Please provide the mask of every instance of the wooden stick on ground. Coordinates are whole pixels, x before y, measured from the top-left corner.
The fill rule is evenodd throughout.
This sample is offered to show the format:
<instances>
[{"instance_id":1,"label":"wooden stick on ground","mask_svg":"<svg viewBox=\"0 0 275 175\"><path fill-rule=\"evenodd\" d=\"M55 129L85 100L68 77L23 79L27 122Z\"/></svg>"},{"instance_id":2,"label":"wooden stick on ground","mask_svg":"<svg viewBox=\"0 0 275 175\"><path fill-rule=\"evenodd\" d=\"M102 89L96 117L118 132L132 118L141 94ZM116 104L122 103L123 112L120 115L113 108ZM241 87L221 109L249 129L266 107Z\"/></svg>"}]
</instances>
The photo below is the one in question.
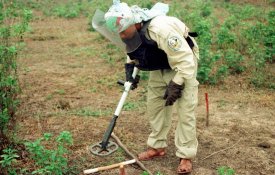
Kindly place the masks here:
<instances>
[{"instance_id":1,"label":"wooden stick on ground","mask_svg":"<svg viewBox=\"0 0 275 175\"><path fill-rule=\"evenodd\" d=\"M84 170L84 174L89 174L94 173L96 172L110 169L123 166L126 165L132 164L136 162L136 161L134 158L133 160L129 160L124 162L119 163L110 165L108 166L101 167L90 169Z\"/></svg>"},{"instance_id":2,"label":"wooden stick on ground","mask_svg":"<svg viewBox=\"0 0 275 175\"><path fill-rule=\"evenodd\" d=\"M242 138L240 138L236 143L229 147L218 151L211 154L200 160L204 160L214 155L227 150L232 148L240 142Z\"/></svg>"},{"instance_id":3,"label":"wooden stick on ground","mask_svg":"<svg viewBox=\"0 0 275 175\"><path fill-rule=\"evenodd\" d=\"M144 165L143 163L138 160L136 156L129 151L126 147L114 133L114 131L111 135L115 140L120 147L132 158L136 160L136 162L140 167L142 170L146 171L149 175L153 175Z\"/></svg>"}]
</instances>

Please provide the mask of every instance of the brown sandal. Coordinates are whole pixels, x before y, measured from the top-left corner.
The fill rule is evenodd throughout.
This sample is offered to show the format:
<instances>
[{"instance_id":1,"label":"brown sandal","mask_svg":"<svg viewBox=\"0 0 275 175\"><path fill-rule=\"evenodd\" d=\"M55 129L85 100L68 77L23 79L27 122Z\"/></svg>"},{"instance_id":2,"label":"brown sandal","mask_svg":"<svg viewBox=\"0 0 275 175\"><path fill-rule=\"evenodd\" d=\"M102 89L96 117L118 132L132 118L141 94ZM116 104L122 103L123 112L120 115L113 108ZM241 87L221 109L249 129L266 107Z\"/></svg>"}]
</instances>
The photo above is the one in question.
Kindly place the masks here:
<instances>
[{"instance_id":1,"label":"brown sandal","mask_svg":"<svg viewBox=\"0 0 275 175\"><path fill-rule=\"evenodd\" d=\"M143 152L139 154L138 155L138 160L144 161L153 159L154 158L162 157L165 156L166 153L165 152L164 148L155 149L153 148L149 148L149 149L144 152Z\"/></svg>"},{"instance_id":2,"label":"brown sandal","mask_svg":"<svg viewBox=\"0 0 275 175\"><path fill-rule=\"evenodd\" d=\"M191 173L192 169L192 163L190 159L180 159L180 163L177 170L178 174L187 174Z\"/></svg>"}]
</instances>

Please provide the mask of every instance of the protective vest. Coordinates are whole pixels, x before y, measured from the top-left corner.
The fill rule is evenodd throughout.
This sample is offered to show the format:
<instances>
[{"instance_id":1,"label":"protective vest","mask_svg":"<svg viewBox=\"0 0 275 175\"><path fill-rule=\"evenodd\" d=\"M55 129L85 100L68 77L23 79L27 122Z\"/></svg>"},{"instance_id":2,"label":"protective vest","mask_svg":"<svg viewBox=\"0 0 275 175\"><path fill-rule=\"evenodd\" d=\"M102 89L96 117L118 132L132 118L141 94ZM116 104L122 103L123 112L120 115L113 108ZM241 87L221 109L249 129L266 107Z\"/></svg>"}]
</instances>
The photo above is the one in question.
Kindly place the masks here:
<instances>
[{"instance_id":1,"label":"protective vest","mask_svg":"<svg viewBox=\"0 0 275 175\"><path fill-rule=\"evenodd\" d=\"M150 71L164 69L171 69L170 64L169 66L167 55L163 50L159 49L157 44L154 40L147 39L146 35L147 29L149 25L151 20L150 21L144 22L144 24L140 31L139 30L139 35L142 42L140 46L134 51L126 54L130 57L131 60L137 60L139 64L135 66L138 68L144 71Z\"/></svg>"},{"instance_id":2,"label":"protective vest","mask_svg":"<svg viewBox=\"0 0 275 175\"><path fill-rule=\"evenodd\" d=\"M143 26L139 32L139 35L142 42L140 46L135 50L133 52L127 53L131 60L138 60L138 65L134 65L141 70L146 71L150 71L164 69L171 69L171 68L168 62L168 58L166 53L163 50L159 49L157 43L153 40L148 39L146 36L147 29L149 25L151 20L150 20L146 22L145 21ZM185 38L190 48L193 49L194 45L193 41L192 40L189 36L193 37L197 37L199 35L195 32L189 32L187 38Z\"/></svg>"}]
</instances>

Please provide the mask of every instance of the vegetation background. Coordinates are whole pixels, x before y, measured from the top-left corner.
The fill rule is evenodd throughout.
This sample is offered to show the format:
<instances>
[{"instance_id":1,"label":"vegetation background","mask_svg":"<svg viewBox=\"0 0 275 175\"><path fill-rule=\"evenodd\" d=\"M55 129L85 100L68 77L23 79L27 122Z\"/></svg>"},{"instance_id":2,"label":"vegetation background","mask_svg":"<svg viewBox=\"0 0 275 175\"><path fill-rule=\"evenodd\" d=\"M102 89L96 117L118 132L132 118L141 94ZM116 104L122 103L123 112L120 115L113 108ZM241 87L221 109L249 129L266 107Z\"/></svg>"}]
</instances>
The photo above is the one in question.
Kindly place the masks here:
<instances>
[{"instance_id":1,"label":"vegetation background","mask_svg":"<svg viewBox=\"0 0 275 175\"><path fill-rule=\"evenodd\" d=\"M113 1L83 0L0 0L0 151L0 173L8 174L81 174L82 169L112 164L128 158L122 150L107 158L93 157L86 148L92 143L100 141L122 91L115 84L116 80L124 78L123 65L125 61L125 53L96 32L91 26L91 20L96 9L107 10ZM197 112L198 116L198 135L200 146L198 157L195 161L195 174L275 174L274 159L275 155L274 116L275 98L274 94L275 84L274 54L275 32L275 0L245 0L241 1L229 0L167 0L163 1L125 0L130 5L138 5L145 8L150 8L157 2L167 2L170 8L169 15L177 17L186 23L192 31L198 32L199 36L197 40L200 47L200 56L198 78L201 84L200 101ZM121 119L115 131L130 149L136 154L146 147L145 143L149 130L145 114L146 84L149 72L141 72L142 81L139 89L133 92L124 106L122 116L128 116L128 121ZM145 164L157 174L173 174L178 162L175 158L172 146L167 159ZM210 93L211 127L205 127L204 93ZM211 153L230 147L229 151L207 158ZM128 174L147 174L131 166ZM232 160L231 154L235 156L236 160ZM171 130L170 138L174 138ZM136 122L136 116L141 118ZM119 174L114 170L113 174Z\"/></svg>"}]
</instances>

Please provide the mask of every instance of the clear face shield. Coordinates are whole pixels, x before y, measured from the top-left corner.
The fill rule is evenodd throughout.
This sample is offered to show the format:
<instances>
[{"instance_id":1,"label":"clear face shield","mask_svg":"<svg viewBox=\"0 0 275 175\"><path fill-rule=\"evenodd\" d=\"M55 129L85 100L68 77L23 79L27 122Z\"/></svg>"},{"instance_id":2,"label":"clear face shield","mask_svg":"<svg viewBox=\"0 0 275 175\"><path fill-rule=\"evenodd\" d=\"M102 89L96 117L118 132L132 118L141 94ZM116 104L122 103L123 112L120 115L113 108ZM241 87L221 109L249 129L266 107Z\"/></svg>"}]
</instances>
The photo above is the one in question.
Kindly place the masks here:
<instances>
[{"instance_id":1,"label":"clear face shield","mask_svg":"<svg viewBox=\"0 0 275 175\"><path fill-rule=\"evenodd\" d=\"M104 17L105 13L104 12L100 10L96 10L92 20L92 25L94 29L117 46L128 52L126 53L130 53L134 51L140 46L142 42L139 36L138 32L135 27L127 25L128 24L124 22L126 21L121 20L122 18L117 17L111 18L111 20L110 21L106 21Z\"/></svg>"}]
</instances>

